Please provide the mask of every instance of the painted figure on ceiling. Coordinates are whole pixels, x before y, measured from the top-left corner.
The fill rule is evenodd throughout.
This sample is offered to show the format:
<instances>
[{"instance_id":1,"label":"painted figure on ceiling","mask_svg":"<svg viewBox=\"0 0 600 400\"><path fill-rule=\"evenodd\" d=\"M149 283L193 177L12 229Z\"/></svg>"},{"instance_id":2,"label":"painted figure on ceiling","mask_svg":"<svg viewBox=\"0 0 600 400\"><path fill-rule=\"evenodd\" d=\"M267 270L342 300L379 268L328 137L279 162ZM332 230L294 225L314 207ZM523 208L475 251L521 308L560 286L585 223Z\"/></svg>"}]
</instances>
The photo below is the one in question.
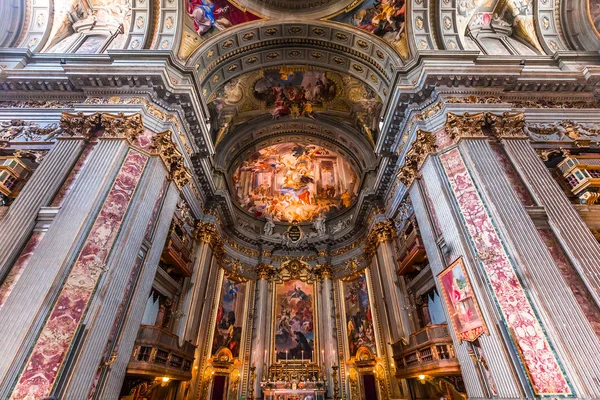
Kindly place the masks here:
<instances>
[{"instance_id":1,"label":"painted figure on ceiling","mask_svg":"<svg viewBox=\"0 0 600 400\"><path fill-rule=\"evenodd\" d=\"M258 19L258 17L250 13L242 11L233 4L225 0L188 0L187 5L188 14L192 17L194 23L194 27L197 33L202 36L211 33L214 27L217 31L221 31L238 24L251 21Z\"/></svg>"}]
</instances>

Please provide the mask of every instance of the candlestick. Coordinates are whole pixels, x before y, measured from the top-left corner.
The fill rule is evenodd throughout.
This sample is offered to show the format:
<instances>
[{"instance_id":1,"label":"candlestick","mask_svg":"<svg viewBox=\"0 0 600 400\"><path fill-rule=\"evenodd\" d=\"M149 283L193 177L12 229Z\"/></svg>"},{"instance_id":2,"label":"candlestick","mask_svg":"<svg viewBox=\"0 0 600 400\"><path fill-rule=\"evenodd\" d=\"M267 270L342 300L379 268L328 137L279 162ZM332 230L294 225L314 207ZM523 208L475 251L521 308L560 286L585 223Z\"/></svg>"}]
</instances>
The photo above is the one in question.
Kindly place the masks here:
<instances>
[{"instance_id":1,"label":"candlestick","mask_svg":"<svg viewBox=\"0 0 600 400\"><path fill-rule=\"evenodd\" d=\"M304 360L304 350L301 351L302 360Z\"/></svg>"},{"instance_id":2,"label":"candlestick","mask_svg":"<svg viewBox=\"0 0 600 400\"><path fill-rule=\"evenodd\" d=\"M288 360L288 350L286 350L286 363Z\"/></svg>"}]
</instances>

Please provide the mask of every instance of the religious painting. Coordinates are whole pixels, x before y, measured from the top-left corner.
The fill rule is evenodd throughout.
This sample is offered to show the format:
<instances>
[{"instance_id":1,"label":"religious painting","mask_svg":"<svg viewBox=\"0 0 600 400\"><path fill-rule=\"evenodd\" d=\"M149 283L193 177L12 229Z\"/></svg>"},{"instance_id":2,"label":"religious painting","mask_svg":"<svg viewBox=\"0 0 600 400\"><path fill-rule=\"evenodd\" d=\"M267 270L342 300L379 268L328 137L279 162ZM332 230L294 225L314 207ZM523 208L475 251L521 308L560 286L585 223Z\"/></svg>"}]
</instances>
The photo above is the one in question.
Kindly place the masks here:
<instances>
[{"instance_id":1,"label":"religious painting","mask_svg":"<svg viewBox=\"0 0 600 400\"><path fill-rule=\"evenodd\" d=\"M215 356L221 348L226 348L230 350L234 358L239 357L241 342L244 313L246 290L246 284L234 282L225 277L221 289L215 327L211 354Z\"/></svg>"},{"instance_id":2,"label":"religious painting","mask_svg":"<svg viewBox=\"0 0 600 400\"><path fill-rule=\"evenodd\" d=\"M263 77L254 84L254 95L258 100L265 101L273 118L277 119L289 115L293 118L304 117L314 118L313 106L322 106L324 102L332 101L336 98L337 84L326 71L310 70L304 71L300 68L282 67L276 70L266 70Z\"/></svg>"},{"instance_id":3,"label":"religious painting","mask_svg":"<svg viewBox=\"0 0 600 400\"><path fill-rule=\"evenodd\" d=\"M405 22L406 4L406 0L366 0L359 3L357 7L352 10L335 15L331 20L348 24L380 37L387 41L396 48L404 59L408 58L408 47L406 43L406 26Z\"/></svg>"},{"instance_id":4,"label":"religious painting","mask_svg":"<svg viewBox=\"0 0 600 400\"><path fill-rule=\"evenodd\" d=\"M238 203L255 217L263 217L278 221L311 221L349 207L355 199L358 191L358 176L347 161L337 153L316 145L307 145L296 143L285 143L267 147L255 153L245 160L233 174L233 184Z\"/></svg>"},{"instance_id":5,"label":"religious painting","mask_svg":"<svg viewBox=\"0 0 600 400\"><path fill-rule=\"evenodd\" d=\"M274 308L275 330L275 348L276 360L313 360L313 356L315 344L315 318L314 311L315 307L314 286L309 283L298 280L289 280L276 285Z\"/></svg>"},{"instance_id":6,"label":"religious painting","mask_svg":"<svg viewBox=\"0 0 600 400\"><path fill-rule=\"evenodd\" d=\"M462 258L459 258L447 268L438 275L444 297L452 324L454 330L459 342L464 340L472 342L484 333L487 333L487 328L483 319L469 280L467 276Z\"/></svg>"},{"instance_id":7,"label":"religious painting","mask_svg":"<svg viewBox=\"0 0 600 400\"><path fill-rule=\"evenodd\" d=\"M247 11L243 11L239 6L232 1L222 0L186 0L187 10L188 15L191 17L195 31L201 38L205 39L219 32L236 25L260 19L261 18Z\"/></svg>"},{"instance_id":8,"label":"religious painting","mask_svg":"<svg viewBox=\"0 0 600 400\"><path fill-rule=\"evenodd\" d=\"M587 4L588 16L593 29L596 35L600 38L600 0L587 0Z\"/></svg>"},{"instance_id":9,"label":"religious painting","mask_svg":"<svg viewBox=\"0 0 600 400\"><path fill-rule=\"evenodd\" d=\"M344 299L346 319L346 331L348 342L348 348L350 357L355 357L359 348L364 347L368 348L373 355L377 354L373 320L371 307L369 299L366 277L363 275L352 281L343 283L344 291Z\"/></svg>"}]
</instances>

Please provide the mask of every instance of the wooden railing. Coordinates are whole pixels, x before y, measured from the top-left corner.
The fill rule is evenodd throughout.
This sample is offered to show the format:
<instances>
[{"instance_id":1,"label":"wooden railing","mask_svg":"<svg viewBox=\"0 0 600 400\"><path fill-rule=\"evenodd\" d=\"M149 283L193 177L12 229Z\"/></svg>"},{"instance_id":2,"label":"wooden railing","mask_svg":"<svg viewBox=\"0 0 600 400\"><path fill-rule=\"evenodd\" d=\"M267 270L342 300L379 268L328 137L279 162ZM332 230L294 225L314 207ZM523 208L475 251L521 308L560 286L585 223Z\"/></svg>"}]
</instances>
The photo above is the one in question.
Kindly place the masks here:
<instances>
[{"instance_id":1,"label":"wooden railing","mask_svg":"<svg viewBox=\"0 0 600 400\"><path fill-rule=\"evenodd\" d=\"M182 346L179 346L179 337L157 326L141 325L138 334L132 356L127 369L127 373L131 375L151 377L167 377L178 380L187 380L191 379L191 369L194 359L195 346L188 342L184 342Z\"/></svg>"},{"instance_id":2,"label":"wooden railing","mask_svg":"<svg viewBox=\"0 0 600 400\"><path fill-rule=\"evenodd\" d=\"M455 356L453 344L446 324L440 324L438 325L430 325L410 335L407 343L401 341L397 342L392 345L396 367L396 378L401 379L413 378L421 375L440 376L460 374L460 369L458 361Z\"/></svg>"},{"instance_id":3,"label":"wooden railing","mask_svg":"<svg viewBox=\"0 0 600 400\"><path fill-rule=\"evenodd\" d=\"M176 268L182 275L190 277L192 274L191 258L192 259L191 248L192 238L185 234L183 234L183 240L172 228L171 230L164 247L162 257L168 264Z\"/></svg>"},{"instance_id":4,"label":"wooden railing","mask_svg":"<svg viewBox=\"0 0 600 400\"><path fill-rule=\"evenodd\" d=\"M412 272L415 265L423 262L426 257L425 249L420 235L415 225L412 225L412 229L409 233L403 232L399 235L401 245L398 251L399 256L397 260L397 274L401 276L407 273Z\"/></svg>"}]
</instances>

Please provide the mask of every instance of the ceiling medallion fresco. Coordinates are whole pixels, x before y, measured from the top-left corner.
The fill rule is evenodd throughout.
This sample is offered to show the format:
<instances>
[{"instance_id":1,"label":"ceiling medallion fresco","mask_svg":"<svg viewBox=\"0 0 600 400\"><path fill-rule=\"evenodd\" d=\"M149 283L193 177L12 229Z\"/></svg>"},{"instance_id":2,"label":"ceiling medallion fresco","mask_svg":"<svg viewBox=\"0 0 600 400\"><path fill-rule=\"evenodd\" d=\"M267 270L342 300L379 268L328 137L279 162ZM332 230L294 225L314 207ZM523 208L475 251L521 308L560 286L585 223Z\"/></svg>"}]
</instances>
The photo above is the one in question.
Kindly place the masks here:
<instances>
[{"instance_id":1,"label":"ceiling medallion fresco","mask_svg":"<svg viewBox=\"0 0 600 400\"><path fill-rule=\"evenodd\" d=\"M356 8L349 10L343 10L329 19L331 20L347 24L382 38L392 45L403 59L408 60L410 53L406 36L406 26L405 22L406 6L406 0L367 0L356 2ZM356 43L360 46L368 46L368 43Z\"/></svg>"},{"instance_id":2,"label":"ceiling medallion fresco","mask_svg":"<svg viewBox=\"0 0 600 400\"><path fill-rule=\"evenodd\" d=\"M600 0L587 0L588 16L591 24L596 35L600 38Z\"/></svg>"},{"instance_id":3,"label":"ceiling medallion fresco","mask_svg":"<svg viewBox=\"0 0 600 400\"><path fill-rule=\"evenodd\" d=\"M222 31L237 25L262 19L262 17L247 10L243 7L232 0L185 0L186 8L186 12L185 27L182 35L182 41L178 55L180 59L185 59L206 40Z\"/></svg>"},{"instance_id":4,"label":"ceiling medallion fresco","mask_svg":"<svg viewBox=\"0 0 600 400\"><path fill-rule=\"evenodd\" d=\"M233 177L235 196L241 207L257 218L267 218L282 222L299 221L311 221L321 217L327 217L350 206L356 198L359 188L358 174L340 154L316 145L307 145L296 143L285 143L267 147L253 154L234 172Z\"/></svg>"},{"instance_id":5,"label":"ceiling medallion fresco","mask_svg":"<svg viewBox=\"0 0 600 400\"><path fill-rule=\"evenodd\" d=\"M283 66L281 67L261 70L243 75L230 81L217 91L209 100L209 105L219 128L214 135L215 146L219 144L233 127L267 114L273 119L287 120L292 119L305 118L318 120L318 115L323 114L357 127L373 146L377 139L376 135L382 104L381 98L368 86L354 78L335 72L301 66Z\"/></svg>"}]
</instances>

